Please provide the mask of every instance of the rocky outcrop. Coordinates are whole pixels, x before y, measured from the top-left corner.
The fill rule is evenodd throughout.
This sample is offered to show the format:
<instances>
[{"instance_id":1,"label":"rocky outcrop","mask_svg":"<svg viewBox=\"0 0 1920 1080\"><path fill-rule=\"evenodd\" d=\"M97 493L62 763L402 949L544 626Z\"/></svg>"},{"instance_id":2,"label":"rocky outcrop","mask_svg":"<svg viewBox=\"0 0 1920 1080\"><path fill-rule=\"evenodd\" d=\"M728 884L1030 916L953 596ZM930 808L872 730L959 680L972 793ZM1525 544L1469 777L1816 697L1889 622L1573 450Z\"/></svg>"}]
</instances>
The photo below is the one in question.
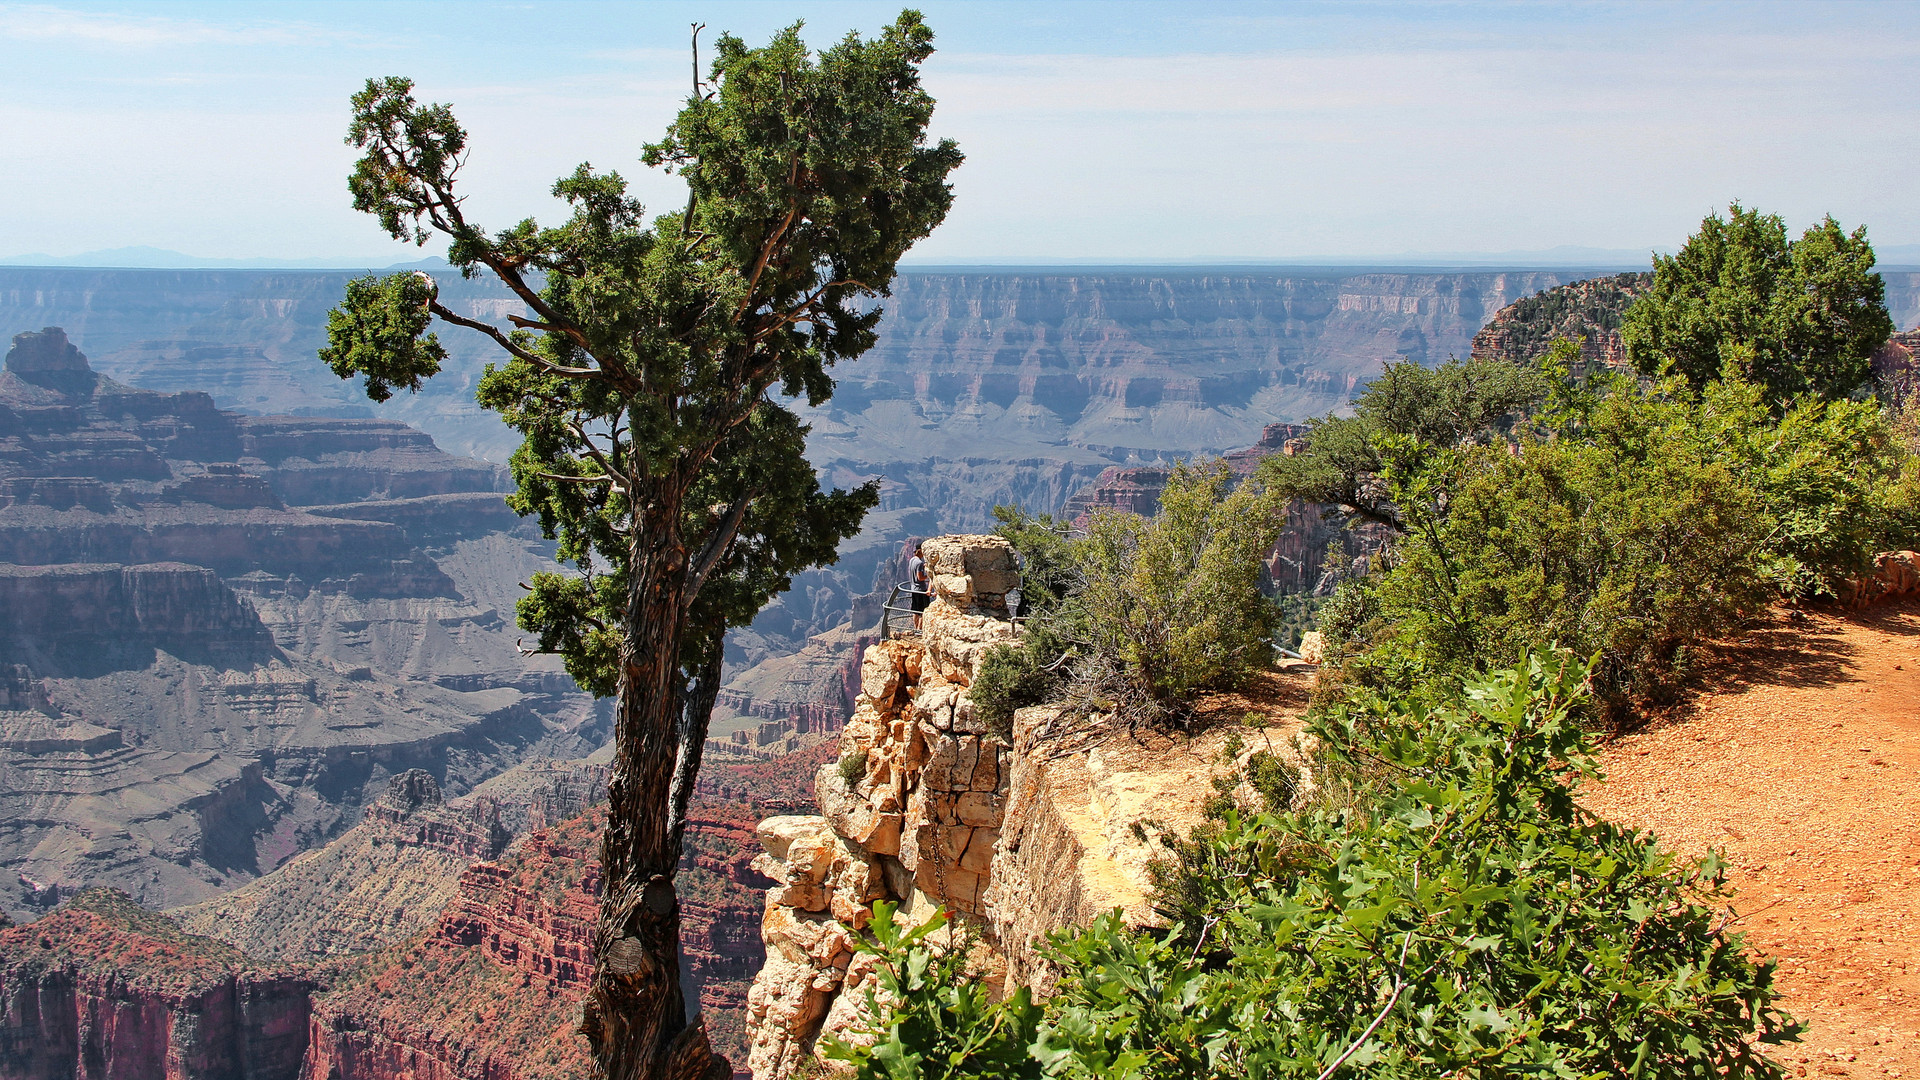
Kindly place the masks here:
<instances>
[{"instance_id":1,"label":"rocky outcrop","mask_svg":"<svg viewBox=\"0 0 1920 1080\"><path fill-rule=\"evenodd\" d=\"M1651 287L1653 275L1648 271L1571 282L1522 298L1499 310L1473 337L1470 355L1477 359L1500 359L1525 365L1545 355L1553 341L1564 338L1581 342L1582 361L1591 366L1623 370L1630 368L1620 330L1623 315L1635 299Z\"/></svg>"},{"instance_id":2,"label":"rocky outcrop","mask_svg":"<svg viewBox=\"0 0 1920 1080\"><path fill-rule=\"evenodd\" d=\"M867 648L856 709L840 738L840 758L814 777L820 814L774 816L759 823L760 870L772 879L761 926L767 957L748 998L749 1063L756 1080L784 1080L809 1066L822 1036L861 1038L874 959L854 946L877 900L891 900L912 923L945 908L958 930L938 947L967 947L969 973L998 991L1022 984L1047 993L1055 980L1036 947L1048 934L1118 907L1132 926L1154 925L1150 865L1165 854L1153 833L1191 830L1220 791L1215 781L1262 750L1293 756L1297 723L1288 717L1305 699L1297 676L1270 675L1218 707L1238 722L1256 704L1272 725L1206 724L1198 735L1166 735L1048 708L1021 709L1009 731L993 731L975 714L969 694L986 652L1016 638L1003 599L1018 583L1009 545L998 537L949 535L923 544L936 591L919 630ZM1251 806L1257 797L1243 782L1234 798Z\"/></svg>"},{"instance_id":3,"label":"rocky outcrop","mask_svg":"<svg viewBox=\"0 0 1920 1080\"><path fill-rule=\"evenodd\" d=\"M1132 466L1128 467L1111 467L1102 471L1092 483L1069 498L1060 512L1066 521L1080 523L1100 509L1150 516L1154 513L1171 471L1167 468L1156 466Z\"/></svg>"},{"instance_id":4,"label":"rocky outcrop","mask_svg":"<svg viewBox=\"0 0 1920 1080\"><path fill-rule=\"evenodd\" d=\"M132 565L72 563L61 565L23 566L0 564L0 651L17 656L33 651L56 652L64 648L97 649L103 639L117 644L133 641L245 658L271 652L272 638L253 610L207 568L179 563Z\"/></svg>"},{"instance_id":5,"label":"rocky outcrop","mask_svg":"<svg viewBox=\"0 0 1920 1080\"><path fill-rule=\"evenodd\" d=\"M1889 339L1870 359L1875 378L1883 385L1901 382L1911 384L1920 378L1920 328L1892 334ZM1909 394L1914 392L1910 385L1904 392Z\"/></svg>"},{"instance_id":6,"label":"rocky outcrop","mask_svg":"<svg viewBox=\"0 0 1920 1080\"><path fill-rule=\"evenodd\" d=\"M1005 966L1008 988L1024 985L1044 996L1052 990L1058 974L1042 957L1037 945L1057 930L1087 925L1095 918L1117 908L1130 926L1155 926L1164 923L1152 904L1151 863L1166 855L1148 831L1169 831L1183 836L1205 820L1205 803L1218 794L1213 780L1230 768L1243 769L1251 755L1262 750L1291 755L1298 724L1286 719L1271 726L1207 731L1194 739L1081 726L1063 748L1064 723L1058 708L1021 709L1015 720L1001 834L992 864L992 882L986 900L991 941ZM1241 746L1230 766L1221 759L1232 744ZM1252 806L1252 792L1240 791L1239 800Z\"/></svg>"},{"instance_id":7,"label":"rocky outcrop","mask_svg":"<svg viewBox=\"0 0 1920 1080\"><path fill-rule=\"evenodd\" d=\"M167 919L142 910L120 893L98 889L84 892L57 911L29 925L0 930L0 1079L23 1080L291 1080L299 1074L308 1039L310 981L289 972L263 968L229 945L184 933Z\"/></svg>"},{"instance_id":8,"label":"rocky outcrop","mask_svg":"<svg viewBox=\"0 0 1920 1080\"><path fill-rule=\"evenodd\" d=\"M846 625L808 638L804 648L786 657L775 657L742 673L718 693L714 718L716 729L734 728L732 739L737 745L764 746L780 742L789 736L837 733L853 711L859 691L859 667L862 650L879 639L874 627ZM755 718L765 722L747 728L745 718Z\"/></svg>"},{"instance_id":9,"label":"rocky outcrop","mask_svg":"<svg viewBox=\"0 0 1920 1080\"><path fill-rule=\"evenodd\" d=\"M594 812L531 834L504 860L475 864L460 875L456 894L431 931L422 937L336 967L331 989L316 997L303 1080L540 1080L582 1076L588 1071L586 1044L576 1031L580 1000L591 971L591 936L597 912L600 874L592 852L605 816Z\"/></svg>"},{"instance_id":10,"label":"rocky outcrop","mask_svg":"<svg viewBox=\"0 0 1920 1080\"><path fill-rule=\"evenodd\" d=\"M398 778L364 823L319 852L299 859L228 898L175 913L190 924L235 938L234 927L286 918L294 928L330 923L366 951L309 950L323 988L315 1002L311 1049L302 1075L317 1080L355 1080L439 1077L454 1080L581 1076L587 1071L586 1046L577 1033L579 1001L589 978L600 878L596 844L604 825L605 765L590 761L528 763L489 781L467 797L442 804L428 778L418 773ZM762 964L760 892L771 882L751 867L760 849L753 826L770 812L793 809L792 794L821 764L821 753L765 763L707 768L691 809L678 882L682 918L683 986L706 1016L710 1035L720 1052L745 1061L743 1020L749 981ZM469 862L456 854L475 850L469 838L505 818L536 824L497 858ZM417 892L418 884L444 879L444 901ZM587 806L554 820L542 820L577 802ZM301 902L323 912L317 919L296 911ZM391 852L368 855L383 838ZM462 863L442 876L442 865Z\"/></svg>"},{"instance_id":11,"label":"rocky outcrop","mask_svg":"<svg viewBox=\"0 0 1920 1080\"><path fill-rule=\"evenodd\" d=\"M302 1076L310 1080L394 1080L428 1076L454 1080L537 1080L579 1077L588 1071L586 1043L578 1034L579 1004L592 974L591 938L597 918L601 877L596 851L605 811L598 809L530 834L499 860L471 865L459 878L456 893L428 935L334 967L333 988L316 998L309 1055ZM752 824L761 815L757 805L698 799L690 809L686 848L677 884L682 910L683 986L707 1016L710 1035L723 1055L743 1051L742 1021L748 981L763 959L753 894L769 882L750 867L755 853Z\"/></svg>"},{"instance_id":12,"label":"rocky outcrop","mask_svg":"<svg viewBox=\"0 0 1920 1080\"><path fill-rule=\"evenodd\" d=\"M1909 550L1876 555L1873 572L1842 587L1838 598L1843 607L1858 609L1920 593L1920 553Z\"/></svg>"},{"instance_id":13,"label":"rocky outcrop","mask_svg":"<svg viewBox=\"0 0 1920 1080\"><path fill-rule=\"evenodd\" d=\"M757 829L766 852L758 867L779 884L768 892L762 930L768 956L749 997L750 1067L761 1080L788 1076L807 1057L822 1031L846 1032L856 1023L872 969L855 955L852 938L864 925L874 900L893 899L923 917L937 903L977 920L982 914L1004 807L1009 744L974 715L967 691L987 650L1014 637L1004 595L1019 584L1009 543L995 536L948 536L925 541L924 550L935 591L918 635L882 642L867 649L861 669L861 692L840 741L840 761L822 768L814 781L822 815L770 818Z\"/></svg>"}]
</instances>

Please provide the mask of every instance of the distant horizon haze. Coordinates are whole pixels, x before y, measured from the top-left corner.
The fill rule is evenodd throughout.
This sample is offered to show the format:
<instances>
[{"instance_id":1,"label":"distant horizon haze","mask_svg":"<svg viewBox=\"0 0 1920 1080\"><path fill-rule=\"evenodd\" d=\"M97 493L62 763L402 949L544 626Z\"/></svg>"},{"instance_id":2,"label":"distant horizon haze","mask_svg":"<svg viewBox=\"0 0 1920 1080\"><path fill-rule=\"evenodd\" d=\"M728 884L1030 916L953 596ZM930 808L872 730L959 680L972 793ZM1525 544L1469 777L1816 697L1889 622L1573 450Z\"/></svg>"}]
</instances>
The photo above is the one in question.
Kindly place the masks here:
<instances>
[{"instance_id":1,"label":"distant horizon haze","mask_svg":"<svg viewBox=\"0 0 1920 1080\"><path fill-rule=\"evenodd\" d=\"M1783 217L1796 232L1830 212L1849 228L1864 224L1886 263L1920 262L1920 203L1910 197L1920 166L1920 95L1912 92L1912 58L1920 53L1920 4L1569 4L971 3L916 1L938 36L924 79L938 101L933 134L954 137L967 155L948 222L909 254L912 265L1642 265L1733 200ZM702 62L723 30L757 43L798 18L815 48L855 31L871 36L898 14L901 2L544 3L516 3L0 3L0 158L11 186L0 220L0 262L70 262L127 249L193 253L181 262L295 266L390 266L443 252L389 241L344 190L355 152L343 144L349 97L369 76L411 75L421 100L449 102L472 135L462 183L473 218L490 228L565 216L550 186L582 160L622 172L646 205L673 208L685 198L679 182L637 162L689 93L689 23L703 22Z\"/></svg>"},{"instance_id":2,"label":"distant horizon haze","mask_svg":"<svg viewBox=\"0 0 1920 1080\"><path fill-rule=\"evenodd\" d=\"M1629 251L1582 248L1569 245L1537 251L1487 252L1413 252L1358 256L1311 256L1288 258L1157 259L1153 258L1062 259L1011 257L948 261L902 260L901 273L1018 272L1044 270L1079 271L1181 270L1247 271L1264 269L1341 272L1402 269L1410 271L1571 269L1598 272L1626 272L1651 268L1651 254L1672 254L1672 248L1639 255ZM0 267L74 269L390 271L401 269L452 270L439 255L389 262L391 255L282 258L259 256L244 258L205 258L159 248L137 247L101 250L63 257L40 254L0 256ZM1920 244L1876 247L1878 268L1920 269Z\"/></svg>"}]
</instances>

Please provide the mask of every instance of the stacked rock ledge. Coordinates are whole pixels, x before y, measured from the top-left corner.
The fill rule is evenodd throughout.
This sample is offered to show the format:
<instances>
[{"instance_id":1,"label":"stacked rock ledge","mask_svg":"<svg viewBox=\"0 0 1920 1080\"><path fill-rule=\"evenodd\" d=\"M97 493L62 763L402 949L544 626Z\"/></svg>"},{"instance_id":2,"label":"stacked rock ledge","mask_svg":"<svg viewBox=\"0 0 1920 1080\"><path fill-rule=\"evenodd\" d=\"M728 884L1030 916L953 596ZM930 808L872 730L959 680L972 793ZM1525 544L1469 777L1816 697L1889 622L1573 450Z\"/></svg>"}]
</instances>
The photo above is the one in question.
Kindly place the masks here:
<instances>
[{"instance_id":1,"label":"stacked rock ledge","mask_svg":"<svg viewBox=\"0 0 1920 1080\"><path fill-rule=\"evenodd\" d=\"M1011 746L975 715L967 692L988 650L1015 639L1004 596L1020 584L1010 543L994 536L945 536L926 541L923 548L934 590L918 634L884 641L867 648L860 667L860 691L839 743L841 764L824 765L814 780L821 816L775 817L762 822L757 832L766 851L754 865L778 884L768 892L762 930L768 957L749 995L750 1066L756 1080L784 1080L812 1056L815 1043L824 1034L857 1039L873 977L872 958L853 946L878 900L894 901L908 920L923 921L939 906L980 933L988 930L985 905L1011 775Z\"/></svg>"},{"instance_id":2,"label":"stacked rock ledge","mask_svg":"<svg viewBox=\"0 0 1920 1080\"><path fill-rule=\"evenodd\" d=\"M753 865L777 883L767 894L762 930L767 956L748 999L749 1065L756 1080L787 1080L816 1059L815 1046L825 1036L858 1043L873 1026L867 999L877 994L873 956L856 948L876 900L896 903L902 919L917 925L944 907L950 927L927 940L934 949L965 948L970 975L996 994L1024 987L1049 995L1059 978L1039 948L1046 936L1116 910L1130 926L1157 925L1151 867L1165 852L1141 825L1184 833L1202 822L1220 776L1244 772L1252 755L1264 749L1300 761L1297 717L1270 715L1267 726L1222 725L1193 736L1138 736L1125 728L1043 706L1018 710L1009 735L994 734L975 713L969 690L989 650L1016 638L1004 598L1019 582L1011 547L997 536L948 536L923 543L935 591L916 634L873 644L861 658L859 696L839 742L840 760L815 775L819 815L769 818L757 827L765 851ZM1232 797L1250 808L1260 797L1243 781ZM1311 665L1289 664L1299 670L1273 678L1302 679Z\"/></svg>"}]
</instances>

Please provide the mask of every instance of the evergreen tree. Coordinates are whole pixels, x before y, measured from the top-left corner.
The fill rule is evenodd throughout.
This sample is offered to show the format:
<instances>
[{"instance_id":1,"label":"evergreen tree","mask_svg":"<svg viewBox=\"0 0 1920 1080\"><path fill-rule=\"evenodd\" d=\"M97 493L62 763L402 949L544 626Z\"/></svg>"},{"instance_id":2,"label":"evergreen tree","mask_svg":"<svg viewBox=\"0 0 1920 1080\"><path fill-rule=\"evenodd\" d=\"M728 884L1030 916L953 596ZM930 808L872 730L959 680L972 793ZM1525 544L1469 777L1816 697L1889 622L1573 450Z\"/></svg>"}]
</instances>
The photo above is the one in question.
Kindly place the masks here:
<instances>
[{"instance_id":1,"label":"evergreen tree","mask_svg":"<svg viewBox=\"0 0 1920 1080\"><path fill-rule=\"evenodd\" d=\"M342 378L361 376L375 401L434 375L446 354L429 328L435 319L487 335L507 356L482 379L479 400L525 436L512 460L514 509L537 516L579 573L538 575L518 616L590 691L619 695L609 820L601 851L605 880L584 1029L600 1075L620 1079L730 1076L708 1047L703 1024L687 1022L679 979L679 908L673 885L682 831L719 675L723 630L744 623L801 568L826 562L876 499L874 489L823 492L802 454L805 428L781 400L825 401L833 386L828 367L869 350L899 257L943 220L953 198L946 177L963 159L952 142L925 139L934 103L918 81L933 35L912 10L871 41L852 35L815 57L793 26L759 49L723 35L709 73L644 163L681 174L690 189L686 208L644 221L621 176L583 165L553 188L574 210L563 226L541 229L530 219L491 235L468 219L454 185L468 138L446 105L417 105L408 79L372 80L354 99L349 142L364 152L349 182L354 201L397 239L447 238L449 262L467 274L492 273L529 309L509 333L441 305L431 276L411 273L355 281L330 319L325 359Z\"/></svg>"},{"instance_id":2,"label":"evergreen tree","mask_svg":"<svg viewBox=\"0 0 1920 1080\"><path fill-rule=\"evenodd\" d=\"M1675 256L1654 258L1654 285L1628 309L1621 331L1630 359L1643 374L1681 374L1695 389L1730 372L1762 386L1778 408L1807 395L1831 400L1847 396L1868 382L1871 357L1894 329L1885 303L1883 278L1871 271L1876 260L1863 225L1848 234L1830 215L1792 242L1779 215L1764 215L1734 203L1727 218L1710 214Z\"/></svg>"}]
</instances>

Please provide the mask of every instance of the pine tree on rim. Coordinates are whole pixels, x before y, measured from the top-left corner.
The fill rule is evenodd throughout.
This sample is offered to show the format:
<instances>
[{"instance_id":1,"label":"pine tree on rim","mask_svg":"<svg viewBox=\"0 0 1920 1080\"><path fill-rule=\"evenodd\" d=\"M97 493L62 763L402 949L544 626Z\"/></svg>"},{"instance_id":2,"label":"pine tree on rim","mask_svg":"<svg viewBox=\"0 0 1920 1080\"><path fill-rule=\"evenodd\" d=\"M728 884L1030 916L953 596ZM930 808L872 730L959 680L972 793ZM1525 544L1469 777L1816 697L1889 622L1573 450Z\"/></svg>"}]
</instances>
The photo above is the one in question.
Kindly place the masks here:
<instances>
[{"instance_id":1,"label":"pine tree on rim","mask_svg":"<svg viewBox=\"0 0 1920 1080\"><path fill-rule=\"evenodd\" d=\"M926 137L934 103L918 81L933 38L918 12L907 11L872 40L852 34L816 55L802 44L797 23L758 49L722 35L710 67L660 142L646 146L642 161L686 180L688 204L647 222L620 175L583 165L553 188L573 209L564 225L542 229L530 219L491 235L467 218L454 184L468 141L448 106L417 104L410 79L374 79L354 97L348 142L363 152L349 183L355 204L400 240L447 239L447 260L467 275L494 274L526 308L507 331L441 304L431 275L409 272L351 281L320 356L343 378L361 377L374 401L420 387L445 361L434 320L487 335L505 357L482 378L477 398L525 436L511 460L514 510L537 517L571 571L535 575L517 617L587 690L619 699L594 975L581 1022L600 1076L621 1080L730 1077L727 1061L712 1052L700 1017L688 1021L679 976L679 907L673 884L686 817L720 676L724 630L745 623L800 570L827 563L878 498L874 485L826 491L802 455L807 428L783 401L825 402L834 387L828 368L869 350L900 256L942 222L953 200L948 175L963 159L953 142Z\"/></svg>"}]
</instances>

